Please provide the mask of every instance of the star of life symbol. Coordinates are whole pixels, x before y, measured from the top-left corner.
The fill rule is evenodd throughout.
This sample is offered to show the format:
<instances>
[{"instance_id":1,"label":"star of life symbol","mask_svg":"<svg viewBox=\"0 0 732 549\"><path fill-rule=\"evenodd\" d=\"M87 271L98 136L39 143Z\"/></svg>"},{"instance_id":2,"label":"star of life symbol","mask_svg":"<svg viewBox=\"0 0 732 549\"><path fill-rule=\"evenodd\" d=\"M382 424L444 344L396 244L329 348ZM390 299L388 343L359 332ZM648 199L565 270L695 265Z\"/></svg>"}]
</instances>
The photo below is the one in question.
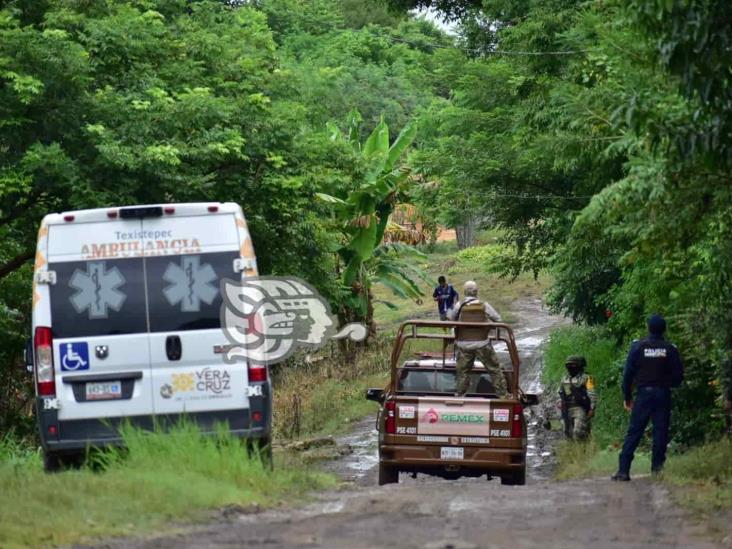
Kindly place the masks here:
<instances>
[{"instance_id":1,"label":"star of life symbol","mask_svg":"<svg viewBox=\"0 0 732 549\"><path fill-rule=\"evenodd\" d=\"M217 275L210 264L201 265L200 256L182 256L180 264L170 263L166 269L162 279L170 284L162 291L170 305L174 306L180 303L182 312L199 312L202 301L209 305L213 302L219 292L213 283L217 280Z\"/></svg>"},{"instance_id":2,"label":"star of life symbol","mask_svg":"<svg viewBox=\"0 0 732 549\"><path fill-rule=\"evenodd\" d=\"M337 318L331 313L328 301L306 282L295 277L253 277L240 281L222 280L220 284L223 298L220 315L222 329L230 343L225 359L230 363L240 359L259 364L269 365L285 360L299 348L317 349L326 344L329 339L349 338L355 341L363 340L368 332L363 324L351 323L337 331Z\"/></svg>"},{"instance_id":3,"label":"star of life symbol","mask_svg":"<svg viewBox=\"0 0 732 549\"><path fill-rule=\"evenodd\" d=\"M88 309L89 319L103 319L108 317L108 308L119 312L127 296L118 289L125 284L125 279L116 267L106 270L106 262L88 262L86 266L86 272L76 268L69 282L69 286L77 292L69 299L79 315Z\"/></svg>"}]
</instances>

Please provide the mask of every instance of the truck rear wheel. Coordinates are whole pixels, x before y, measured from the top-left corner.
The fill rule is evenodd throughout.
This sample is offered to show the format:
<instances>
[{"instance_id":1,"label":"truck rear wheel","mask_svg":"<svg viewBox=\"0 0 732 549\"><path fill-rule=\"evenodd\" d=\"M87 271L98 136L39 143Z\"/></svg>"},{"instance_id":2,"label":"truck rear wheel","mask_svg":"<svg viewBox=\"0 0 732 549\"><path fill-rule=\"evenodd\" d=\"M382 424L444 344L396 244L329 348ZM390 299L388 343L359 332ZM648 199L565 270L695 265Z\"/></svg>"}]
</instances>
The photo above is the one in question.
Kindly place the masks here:
<instances>
[{"instance_id":1,"label":"truck rear wheel","mask_svg":"<svg viewBox=\"0 0 732 549\"><path fill-rule=\"evenodd\" d=\"M398 483L399 479L399 472L396 468L386 465L380 463L378 473L378 483L380 486L385 484Z\"/></svg>"},{"instance_id":2,"label":"truck rear wheel","mask_svg":"<svg viewBox=\"0 0 732 549\"><path fill-rule=\"evenodd\" d=\"M521 471L504 476L501 477L501 485L525 485L526 481L526 470L524 467Z\"/></svg>"}]
</instances>

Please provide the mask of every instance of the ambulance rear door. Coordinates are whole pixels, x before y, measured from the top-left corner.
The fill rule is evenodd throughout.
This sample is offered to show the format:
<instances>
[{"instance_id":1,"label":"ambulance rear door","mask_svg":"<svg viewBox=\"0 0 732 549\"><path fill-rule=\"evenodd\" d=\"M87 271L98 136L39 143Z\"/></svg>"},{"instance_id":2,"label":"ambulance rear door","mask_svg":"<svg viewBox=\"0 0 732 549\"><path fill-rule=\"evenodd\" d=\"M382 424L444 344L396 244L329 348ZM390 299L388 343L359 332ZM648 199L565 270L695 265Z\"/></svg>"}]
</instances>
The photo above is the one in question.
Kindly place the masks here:
<instances>
[{"instance_id":1,"label":"ambulance rear door","mask_svg":"<svg viewBox=\"0 0 732 549\"><path fill-rule=\"evenodd\" d=\"M143 232L147 237L145 255L153 387L153 407L156 415L189 414L204 431L213 428L215 423L227 421L231 429L245 429L249 426L247 362L225 363L221 350L228 343L220 326L221 293L220 286L221 279L237 279L242 276L235 268L235 261L240 258L240 241L234 212L227 211L211 213L205 205L176 205L175 214L142 220Z\"/></svg>"},{"instance_id":2,"label":"ambulance rear door","mask_svg":"<svg viewBox=\"0 0 732 549\"><path fill-rule=\"evenodd\" d=\"M57 396L59 400L58 419L68 429L78 428L74 436L86 438L84 421L64 424L70 420L84 420L149 415L153 412L152 390L144 279L142 223L139 219L108 219L105 211L90 210L66 216L65 221L48 225L48 270L55 273L55 283L50 285L51 323ZM73 436L69 431L62 436Z\"/></svg>"}]
</instances>

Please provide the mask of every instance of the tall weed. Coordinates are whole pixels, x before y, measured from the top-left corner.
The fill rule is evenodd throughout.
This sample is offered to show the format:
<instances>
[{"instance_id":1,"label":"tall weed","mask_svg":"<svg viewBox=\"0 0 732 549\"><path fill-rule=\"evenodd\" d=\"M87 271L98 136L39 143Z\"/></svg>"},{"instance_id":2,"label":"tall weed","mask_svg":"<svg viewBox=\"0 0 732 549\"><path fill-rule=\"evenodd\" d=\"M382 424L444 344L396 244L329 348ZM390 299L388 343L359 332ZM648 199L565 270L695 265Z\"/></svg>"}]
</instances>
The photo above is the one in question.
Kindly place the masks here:
<instances>
[{"instance_id":1,"label":"tall weed","mask_svg":"<svg viewBox=\"0 0 732 549\"><path fill-rule=\"evenodd\" d=\"M364 348L358 350L352 360L346 360L339 355L326 357L316 362L306 361L304 355L287 362L273 377L274 389L274 439L289 439L326 433L331 434L342 432L354 421L359 419L376 409L374 404L365 400L365 390L370 386L380 387L385 385L389 369L391 342L389 338L379 337Z\"/></svg>"}]
</instances>

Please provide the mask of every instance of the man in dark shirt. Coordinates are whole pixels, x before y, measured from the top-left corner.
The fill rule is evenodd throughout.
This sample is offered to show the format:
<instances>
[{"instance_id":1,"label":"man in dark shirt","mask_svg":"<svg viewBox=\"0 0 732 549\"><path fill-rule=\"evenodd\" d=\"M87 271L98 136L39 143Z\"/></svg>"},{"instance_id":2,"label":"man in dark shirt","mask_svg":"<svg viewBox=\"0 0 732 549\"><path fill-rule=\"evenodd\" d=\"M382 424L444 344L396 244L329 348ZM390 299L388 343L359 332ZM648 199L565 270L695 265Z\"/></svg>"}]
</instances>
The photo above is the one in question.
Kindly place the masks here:
<instances>
[{"instance_id":1,"label":"man in dark shirt","mask_svg":"<svg viewBox=\"0 0 732 549\"><path fill-rule=\"evenodd\" d=\"M440 320L447 320L447 313L459 299L459 295L452 285L448 284L444 276L439 276L438 281L438 286L434 288L433 297L438 305L438 309Z\"/></svg>"},{"instance_id":2,"label":"man in dark shirt","mask_svg":"<svg viewBox=\"0 0 732 549\"><path fill-rule=\"evenodd\" d=\"M663 337L666 327L666 322L661 315L652 315L648 321L649 334L647 338L633 343L627 358L622 383L625 410L631 412L629 427L619 459L619 470L611 479L618 481L630 481L629 473L635 450L639 444L649 420L653 421L652 472L657 474L663 467L668 439L671 405L671 388L680 386L683 376L683 367L677 348ZM637 386L635 403L632 396L632 387Z\"/></svg>"}]
</instances>

